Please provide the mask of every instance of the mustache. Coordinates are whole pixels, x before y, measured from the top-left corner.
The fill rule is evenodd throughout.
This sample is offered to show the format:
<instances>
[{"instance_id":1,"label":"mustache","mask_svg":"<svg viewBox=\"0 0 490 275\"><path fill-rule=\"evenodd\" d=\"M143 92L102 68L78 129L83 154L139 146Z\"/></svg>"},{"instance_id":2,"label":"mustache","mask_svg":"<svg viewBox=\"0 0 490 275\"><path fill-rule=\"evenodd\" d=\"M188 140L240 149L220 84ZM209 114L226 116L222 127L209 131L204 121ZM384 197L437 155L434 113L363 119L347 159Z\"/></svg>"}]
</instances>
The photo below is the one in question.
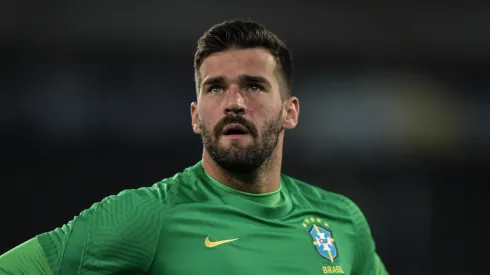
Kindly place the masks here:
<instances>
[{"instance_id":1,"label":"mustache","mask_svg":"<svg viewBox=\"0 0 490 275\"><path fill-rule=\"evenodd\" d=\"M228 125L233 124L239 124L247 129L249 132L253 137L257 137L258 135L258 131L254 124L246 119L242 116L238 115L228 115L219 121L215 127L215 133L214 133L216 137L222 134L223 133L223 129Z\"/></svg>"}]
</instances>

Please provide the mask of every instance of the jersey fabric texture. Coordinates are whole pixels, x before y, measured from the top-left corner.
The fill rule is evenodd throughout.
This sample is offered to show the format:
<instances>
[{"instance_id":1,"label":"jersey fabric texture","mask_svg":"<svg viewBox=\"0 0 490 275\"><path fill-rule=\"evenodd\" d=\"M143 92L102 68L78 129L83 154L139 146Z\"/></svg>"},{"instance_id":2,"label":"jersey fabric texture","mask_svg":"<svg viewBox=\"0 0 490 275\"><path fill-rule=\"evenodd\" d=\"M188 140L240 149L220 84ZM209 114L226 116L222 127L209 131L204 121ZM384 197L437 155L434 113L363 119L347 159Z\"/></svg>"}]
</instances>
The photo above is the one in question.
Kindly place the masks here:
<instances>
[{"instance_id":1,"label":"jersey fabric texture","mask_svg":"<svg viewBox=\"0 0 490 275\"><path fill-rule=\"evenodd\" d=\"M4 253L0 257L0 275L22 275L26 274L31 275L53 275L52 271L50 267L44 252L37 239L38 238L33 238Z\"/></svg>"},{"instance_id":2,"label":"jersey fabric texture","mask_svg":"<svg viewBox=\"0 0 490 275\"><path fill-rule=\"evenodd\" d=\"M238 191L221 184L207 175L200 162L171 178L164 179L150 187L124 191L116 195L110 196L86 210L62 227L36 236L54 275L98 274L132 274L169 275L212 274L216 275L241 274L267 275L274 274L312 274L388 274L375 251L375 245L365 218L360 210L352 201L341 195L328 192L282 174L280 189L272 193L255 195Z\"/></svg>"}]
</instances>

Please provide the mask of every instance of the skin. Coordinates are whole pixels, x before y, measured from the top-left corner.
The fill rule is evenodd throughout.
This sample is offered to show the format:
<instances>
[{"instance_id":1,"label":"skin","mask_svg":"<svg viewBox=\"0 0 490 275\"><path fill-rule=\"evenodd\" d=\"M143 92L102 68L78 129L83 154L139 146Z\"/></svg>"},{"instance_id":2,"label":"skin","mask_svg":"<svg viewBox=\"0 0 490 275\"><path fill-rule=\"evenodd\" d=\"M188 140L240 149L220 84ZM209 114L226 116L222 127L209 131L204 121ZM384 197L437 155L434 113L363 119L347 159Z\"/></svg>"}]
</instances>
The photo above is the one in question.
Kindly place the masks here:
<instances>
[{"instance_id":1,"label":"skin","mask_svg":"<svg viewBox=\"0 0 490 275\"><path fill-rule=\"evenodd\" d=\"M295 128L298 122L299 110L299 101L297 97L281 98L280 87L284 87L281 72L276 63L275 59L268 50L259 48L233 49L213 54L206 58L199 69L201 83L198 83L197 102L192 102L190 106L193 132L202 136L203 140L203 147L202 163L203 167L208 174L220 182L235 189L251 193L267 193L279 189L283 150L284 131ZM224 127L232 121L248 130L249 134L240 136L224 136Z\"/></svg>"}]
</instances>

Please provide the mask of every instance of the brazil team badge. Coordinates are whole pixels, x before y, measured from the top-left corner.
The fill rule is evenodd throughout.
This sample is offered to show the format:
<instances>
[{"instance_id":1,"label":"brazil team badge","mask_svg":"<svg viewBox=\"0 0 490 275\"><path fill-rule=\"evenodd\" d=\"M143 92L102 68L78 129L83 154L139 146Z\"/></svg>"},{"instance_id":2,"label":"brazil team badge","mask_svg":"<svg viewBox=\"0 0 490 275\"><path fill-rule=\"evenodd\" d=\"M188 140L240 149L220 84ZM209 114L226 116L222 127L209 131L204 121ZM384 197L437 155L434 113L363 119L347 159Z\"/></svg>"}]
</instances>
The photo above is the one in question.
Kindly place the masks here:
<instances>
[{"instance_id":1,"label":"brazil team badge","mask_svg":"<svg viewBox=\"0 0 490 275\"><path fill-rule=\"evenodd\" d=\"M333 234L332 234L331 230L327 229L329 227L328 223L323 221L319 218L310 217L312 218L305 218L302 224L304 228L307 228L311 238L312 238L313 244L316 248L317 252L323 257L333 263L336 258L337 258L338 252L337 248L334 242Z\"/></svg>"},{"instance_id":2,"label":"brazil team badge","mask_svg":"<svg viewBox=\"0 0 490 275\"><path fill-rule=\"evenodd\" d=\"M337 249L333 239L331 231L328 230L321 226L316 225L312 225L309 231L309 233L317 250L320 255L328 260L333 263L335 258L337 257Z\"/></svg>"},{"instance_id":3,"label":"brazil team badge","mask_svg":"<svg viewBox=\"0 0 490 275\"><path fill-rule=\"evenodd\" d=\"M336 260L339 253L332 232L329 228L329 224L324 221L320 218L314 217L305 218L302 225L310 235L312 243L319 255L331 263L328 265L322 266L323 274L343 274L344 272L342 266L337 263Z\"/></svg>"}]
</instances>

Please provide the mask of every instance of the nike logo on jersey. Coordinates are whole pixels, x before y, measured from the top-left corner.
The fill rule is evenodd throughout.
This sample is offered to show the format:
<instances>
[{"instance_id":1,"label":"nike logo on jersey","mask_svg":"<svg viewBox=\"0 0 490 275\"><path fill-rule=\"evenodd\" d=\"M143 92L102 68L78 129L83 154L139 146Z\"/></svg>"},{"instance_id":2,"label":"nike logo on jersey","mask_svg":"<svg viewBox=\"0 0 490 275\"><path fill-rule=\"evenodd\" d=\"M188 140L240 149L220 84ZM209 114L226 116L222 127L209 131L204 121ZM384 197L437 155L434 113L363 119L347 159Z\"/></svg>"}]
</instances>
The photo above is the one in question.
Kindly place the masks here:
<instances>
[{"instance_id":1,"label":"nike logo on jersey","mask_svg":"<svg viewBox=\"0 0 490 275\"><path fill-rule=\"evenodd\" d=\"M232 242L238 240L238 238L224 240L216 241L212 241L208 238L211 236L207 236L204 243L206 247L211 248L227 243Z\"/></svg>"}]
</instances>

